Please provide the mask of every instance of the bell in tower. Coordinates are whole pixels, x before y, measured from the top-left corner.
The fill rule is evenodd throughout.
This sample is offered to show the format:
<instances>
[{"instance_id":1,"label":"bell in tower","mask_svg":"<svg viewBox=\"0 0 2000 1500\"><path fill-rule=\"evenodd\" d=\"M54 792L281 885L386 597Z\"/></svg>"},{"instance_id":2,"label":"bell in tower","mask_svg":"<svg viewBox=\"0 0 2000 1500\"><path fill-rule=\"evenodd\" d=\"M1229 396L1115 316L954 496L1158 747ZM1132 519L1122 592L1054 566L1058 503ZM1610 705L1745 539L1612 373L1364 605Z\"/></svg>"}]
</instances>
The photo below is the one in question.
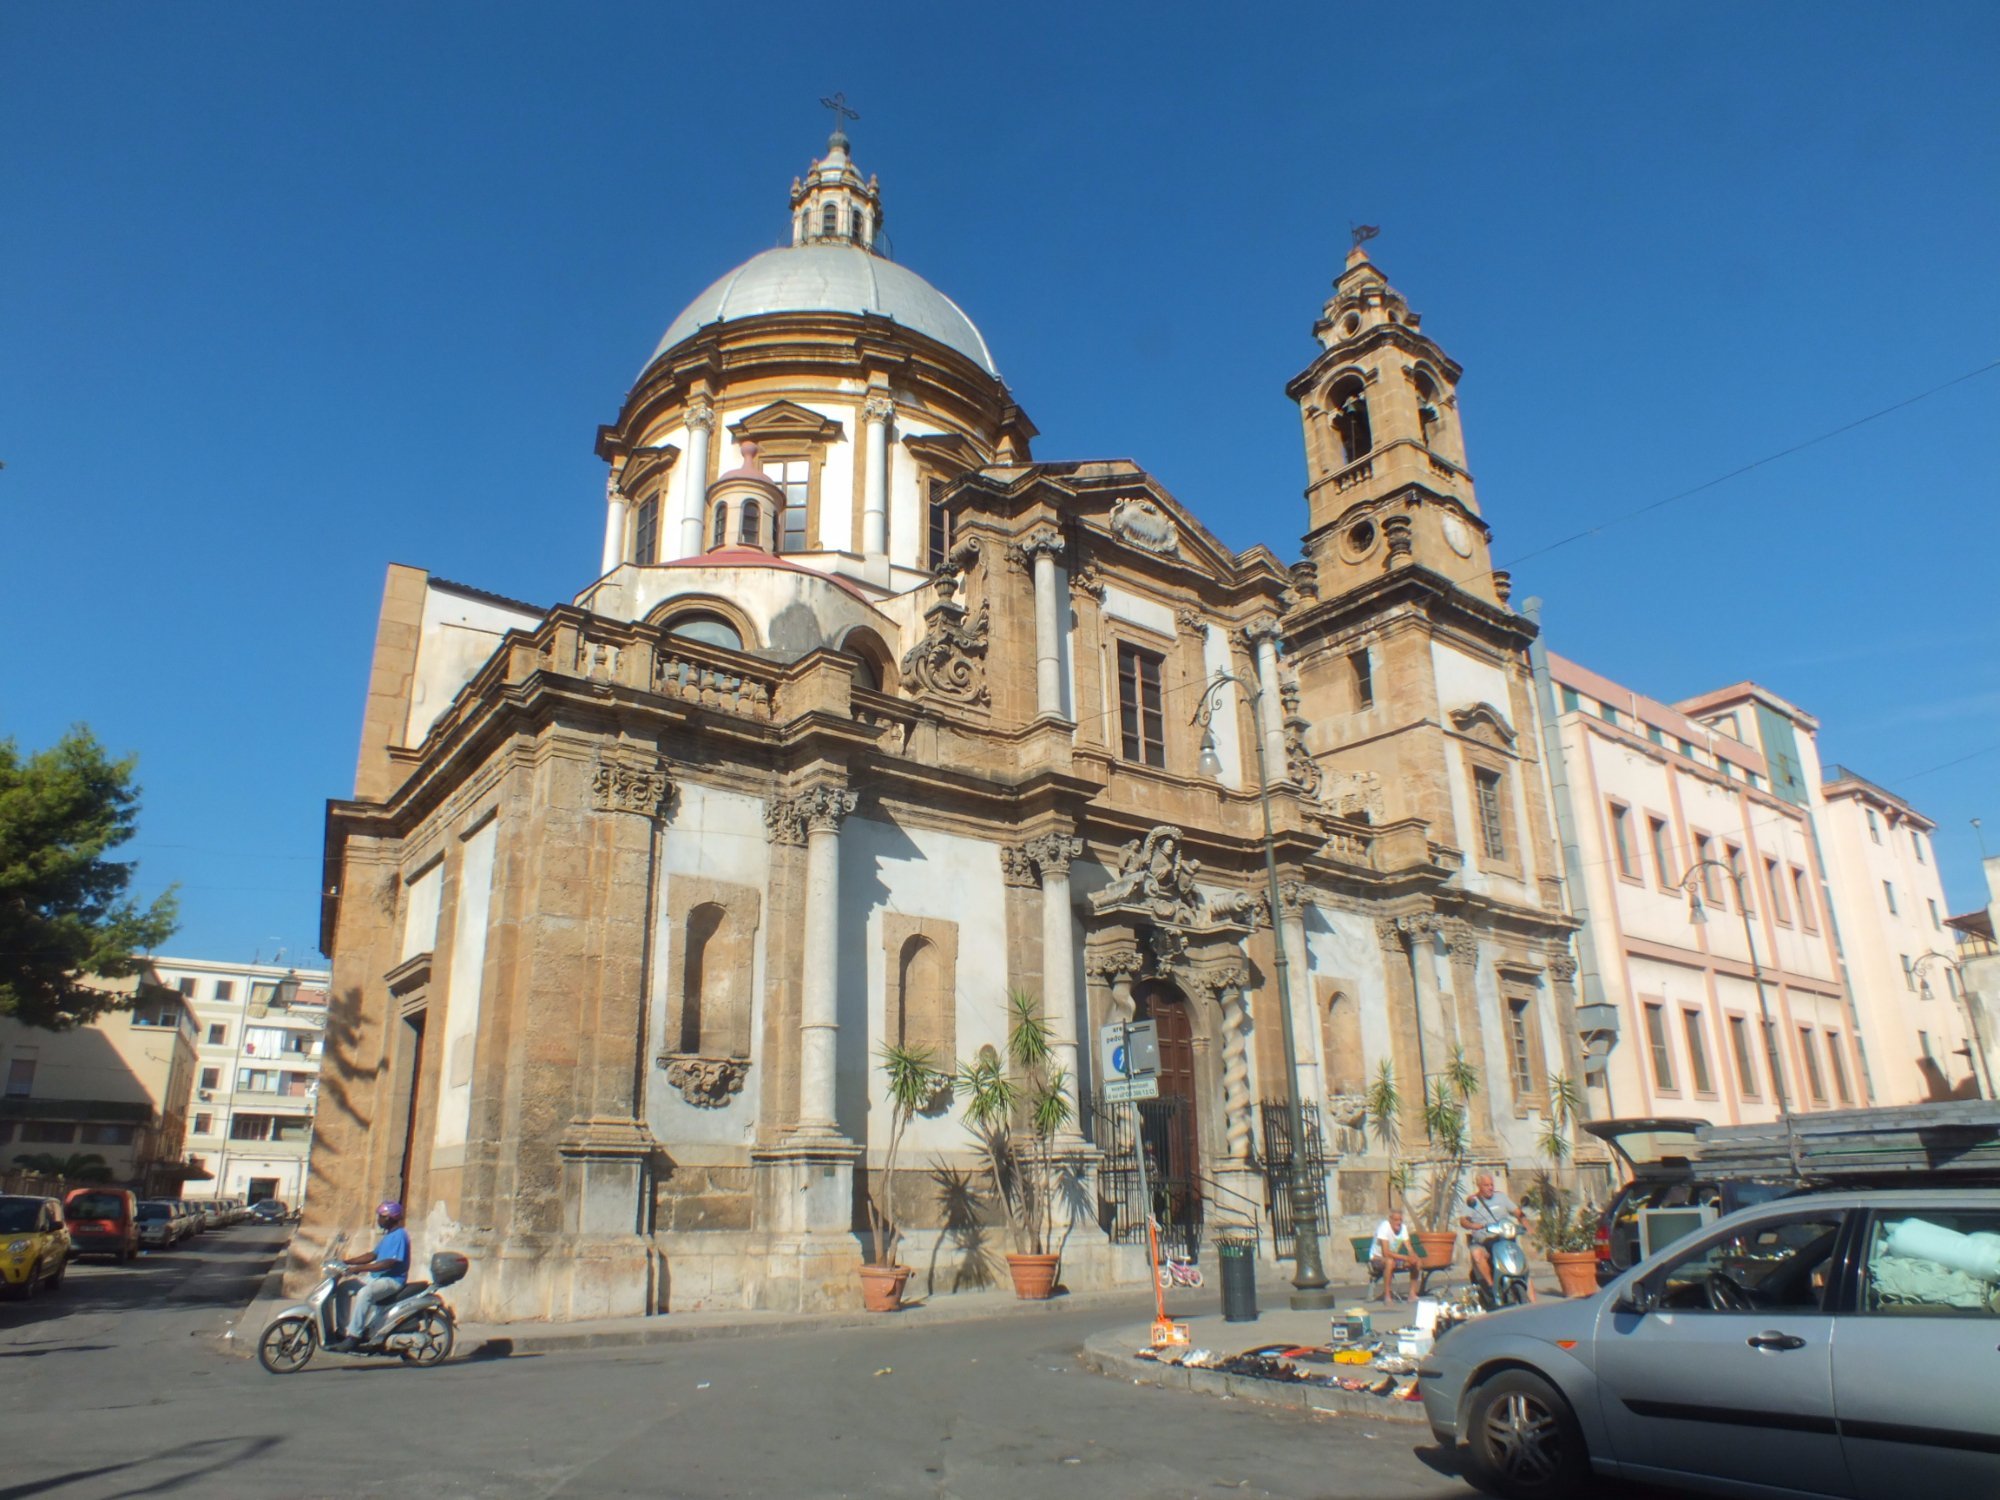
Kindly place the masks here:
<instances>
[{"instance_id":1,"label":"bell in tower","mask_svg":"<svg viewBox=\"0 0 2000 1500\"><path fill-rule=\"evenodd\" d=\"M1421 328L1421 318L1372 262L1358 236L1313 332L1323 351L1286 388L1301 409L1309 472L1307 554L1316 561L1321 593L1339 593L1397 566L1425 566L1467 591L1504 605L1504 578L1497 589L1491 571L1488 530L1480 515L1459 427L1456 388L1462 371Z\"/></svg>"}]
</instances>

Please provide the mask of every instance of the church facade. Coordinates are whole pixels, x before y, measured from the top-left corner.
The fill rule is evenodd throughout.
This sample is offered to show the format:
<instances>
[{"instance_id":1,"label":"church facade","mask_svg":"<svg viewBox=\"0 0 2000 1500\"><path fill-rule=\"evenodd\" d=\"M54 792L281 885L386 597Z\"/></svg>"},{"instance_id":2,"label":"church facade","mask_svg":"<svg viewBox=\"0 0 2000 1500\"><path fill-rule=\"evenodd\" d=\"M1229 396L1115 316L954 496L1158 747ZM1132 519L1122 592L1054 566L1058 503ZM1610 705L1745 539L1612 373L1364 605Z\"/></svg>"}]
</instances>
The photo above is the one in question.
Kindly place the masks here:
<instances>
[{"instance_id":1,"label":"church facade","mask_svg":"<svg viewBox=\"0 0 2000 1500\"><path fill-rule=\"evenodd\" d=\"M884 202L839 135L791 192L792 239L716 281L673 324L597 444L609 470L600 574L569 603L544 608L392 567L380 616L354 795L328 804L323 939L334 987L301 1260L384 1197L405 1199L420 1254L448 1244L474 1257L461 1297L468 1317L577 1318L724 1306L855 1306L862 1206L889 1128L876 1055L887 1041L921 1045L943 1064L1004 1050L1009 993L1039 996L1076 1115L1062 1145L1086 1186L1063 1247L1071 1287L1142 1277L1135 1157L1143 1150L1176 1225L1257 1223L1267 1253L1283 1253L1284 1098L1307 1106L1310 1171L1328 1232L1380 1211L1395 1162L1380 1133L1358 1128L1364 1092L1388 1070L1403 1098L1402 1143L1419 1155L1423 1088L1460 1058L1477 1074L1469 1137L1477 1161L1526 1167L1557 1075L1580 1078L1570 933L1549 822L1525 621L1492 563L1457 419L1458 368L1358 247L1313 328L1318 353L1287 387L1302 415L1308 475L1302 556L1229 549L1150 475L1127 461L1044 461L981 333L945 295L878 252ZM945 1098L911 1123L893 1190L910 1230L903 1255L934 1295L988 1280L1006 1243L963 1121ZM1159 1025L1162 1091L1134 1138L1127 1110L1102 1105L1098 1028L1134 1016ZM1281 952L1290 973L1297 1074L1287 1079L1275 979ZM1280 909L1271 910L1259 766L1267 777Z\"/></svg>"}]
</instances>

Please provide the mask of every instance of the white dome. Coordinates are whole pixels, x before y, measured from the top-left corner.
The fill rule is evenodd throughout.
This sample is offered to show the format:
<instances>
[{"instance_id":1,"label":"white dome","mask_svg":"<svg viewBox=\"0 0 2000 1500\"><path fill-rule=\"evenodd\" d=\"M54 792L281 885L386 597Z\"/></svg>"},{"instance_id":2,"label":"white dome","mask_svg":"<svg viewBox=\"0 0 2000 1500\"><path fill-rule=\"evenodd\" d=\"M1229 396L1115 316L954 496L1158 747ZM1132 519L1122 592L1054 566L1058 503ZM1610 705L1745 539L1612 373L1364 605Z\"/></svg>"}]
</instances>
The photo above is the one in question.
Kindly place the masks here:
<instances>
[{"instance_id":1,"label":"white dome","mask_svg":"<svg viewBox=\"0 0 2000 1500\"><path fill-rule=\"evenodd\" d=\"M915 273L857 246L835 243L814 243L765 251L709 286L674 319L655 351L653 359L710 324L782 312L833 312L880 315L961 353L997 379L999 375L983 337L958 305Z\"/></svg>"}]
</instances>

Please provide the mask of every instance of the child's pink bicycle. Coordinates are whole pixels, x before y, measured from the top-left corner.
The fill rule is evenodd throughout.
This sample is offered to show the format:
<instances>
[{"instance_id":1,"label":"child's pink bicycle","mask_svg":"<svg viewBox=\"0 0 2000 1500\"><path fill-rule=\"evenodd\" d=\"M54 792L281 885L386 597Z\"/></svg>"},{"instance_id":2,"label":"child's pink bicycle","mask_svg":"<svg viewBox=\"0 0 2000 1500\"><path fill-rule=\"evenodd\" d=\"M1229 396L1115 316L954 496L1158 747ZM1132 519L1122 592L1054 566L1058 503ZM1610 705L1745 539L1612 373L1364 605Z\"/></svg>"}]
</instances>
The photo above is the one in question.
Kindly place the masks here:
<instances>
[{"instance_id":1,"label":"child's pink bicycle","mask_svg":"<svg viewBox=\"0 0 2000 1500\"><path fill-rule=\"evenodd\" d=\"M1180 1287L1198 1289L1204 1285L1201 1269L1191 1260L1182 1260L1169 1255L1161 1261L1158 1272L1159 1286L1164 1290Z\"/></svg>"}]
</instances>

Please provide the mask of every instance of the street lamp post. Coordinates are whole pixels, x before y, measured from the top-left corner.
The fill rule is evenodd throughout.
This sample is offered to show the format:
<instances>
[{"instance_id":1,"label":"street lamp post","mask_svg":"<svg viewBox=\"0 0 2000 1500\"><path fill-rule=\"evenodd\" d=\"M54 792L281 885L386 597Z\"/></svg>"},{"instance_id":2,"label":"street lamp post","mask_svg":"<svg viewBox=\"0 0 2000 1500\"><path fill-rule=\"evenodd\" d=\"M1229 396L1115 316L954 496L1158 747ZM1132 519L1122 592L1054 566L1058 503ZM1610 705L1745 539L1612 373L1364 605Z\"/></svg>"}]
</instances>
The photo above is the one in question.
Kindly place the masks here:
<instances>
[{"instance_id":1,"label":"street lamp post","mask_svg":"<svg viewBox=\"0 0 2000 1500\"><path fill-rule=\"evenodd\" d=\"M1217 696L1225 685L1234 684L1247 695L1259 730L1254 735L1268 898L1272 923L1283 1057L1287 1076L1286 1101L1290 1140L1288 1191L1295 1233L1293 1290L1288 1301L1295 1310L1331 1308L1335 1300L1324 1271L1313 1196L1307 1184L1302 1111L1299 1098L1297 1052L1293 1018L1289 965L1282 926L1283 908L1277 865L1259 687L1233 674L1218 670L1199 702L1193 720L1204 728L1198 767L1204 776L1219 777L1221 767L1211 727Z\"/></svg>"},{"instance_id":2,"label":"street lamp post","mask_svg":"<svg viewBox=\"0 0 2000 1500\"><path fill-rule=\"evenodd\" d=\"M1918 977L1922 996L1929 1000L1933 992L1925 970L1935 964L1943 964L1956 978L1956 996L1964 1007L1968 1021L1974 1058L1974 1088L1984 1088L1981 1097L1989 1099L2000 1097L1995 1092L1973 996L1965 981L1962 965L1952 956L1933 949L1915 960L1912 968Z\"/></svg>"},{"instance_id":3,"label":"street lamp post","mask_svg":"<svg viewBox=\"0 0 2000 1500\"><path fill-rule=\"evenodd\" d=\"M1742 923L1766 1042L1767 1062L1795 1173L1801 1169L1799 1148L1779 1053L1776 1028L1771 1016L1764 976L1758 956L1742 874L1733 867L1711 858L1693 862L1685 874L1680 886L1688 896L1690 921L1700 926L1708 920L1700 895L1702 871L1712 869L1720 872L1731 882Z\"/></svg>"}]
</instances>

